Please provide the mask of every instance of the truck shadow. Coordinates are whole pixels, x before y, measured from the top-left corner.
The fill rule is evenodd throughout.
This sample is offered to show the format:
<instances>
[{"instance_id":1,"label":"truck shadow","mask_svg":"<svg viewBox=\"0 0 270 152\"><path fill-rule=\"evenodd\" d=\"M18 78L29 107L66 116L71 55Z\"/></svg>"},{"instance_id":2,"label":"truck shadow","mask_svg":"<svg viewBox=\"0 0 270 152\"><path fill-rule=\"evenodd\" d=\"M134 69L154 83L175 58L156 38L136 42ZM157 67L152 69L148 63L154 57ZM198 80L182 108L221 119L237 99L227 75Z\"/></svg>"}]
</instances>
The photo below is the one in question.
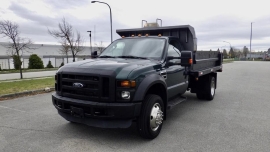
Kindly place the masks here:
<instances>
[{"instance_id":1,"label":"truck shadow","mask_svg":"<svg viewBox=\"0 0 270 152\"><path fill-rule=\"evenodd\" d=\"M58 134L65 136L67 136L67 131L70 138L75 138L84 139L92 142L94 141L98 143L107 144L105 143L110 143L110 145L128 144L132 142L134 146L136 144L145 143L158 140L164 138L161 136L166 136L166 131L171 130L170 125L176 121L181 122L182 117L188 112L197 112L193 109L199 108L201 104L207 104L207 102L205 101L199 101L196 97L196 95L190 93L186 93L185 95L188 99L188 101L185 101L181 103L175 107L171 110L168 111L167 115L167 119L163 125L162 132L155 140L149 140L141 138L137 132L136 123L133 123L130 128L124 129L105 129L92 127L81 124L67 122L67 121L57 129Z\"/></svg>"}]
</instances>

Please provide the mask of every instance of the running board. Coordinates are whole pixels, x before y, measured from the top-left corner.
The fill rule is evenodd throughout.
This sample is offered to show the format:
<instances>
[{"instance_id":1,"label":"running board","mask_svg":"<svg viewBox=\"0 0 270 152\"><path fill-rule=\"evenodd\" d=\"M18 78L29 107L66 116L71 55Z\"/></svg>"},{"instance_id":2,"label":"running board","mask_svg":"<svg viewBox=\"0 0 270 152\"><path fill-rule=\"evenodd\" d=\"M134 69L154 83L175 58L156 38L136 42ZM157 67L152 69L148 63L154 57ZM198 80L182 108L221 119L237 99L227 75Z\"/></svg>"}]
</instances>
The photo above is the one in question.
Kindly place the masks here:
<instances>
[{"instance_id":1,"label":"running board","mask_svg":"<svg viewBox=\"0 0 270 152\"><path fill-rule=\"evenodd\" d=\"M167 109L170 110L171 109L180 103L186 100L188 98L181 96L179 96L177 97L172 100L168 102Z\"/></svg>"}]
</instances>

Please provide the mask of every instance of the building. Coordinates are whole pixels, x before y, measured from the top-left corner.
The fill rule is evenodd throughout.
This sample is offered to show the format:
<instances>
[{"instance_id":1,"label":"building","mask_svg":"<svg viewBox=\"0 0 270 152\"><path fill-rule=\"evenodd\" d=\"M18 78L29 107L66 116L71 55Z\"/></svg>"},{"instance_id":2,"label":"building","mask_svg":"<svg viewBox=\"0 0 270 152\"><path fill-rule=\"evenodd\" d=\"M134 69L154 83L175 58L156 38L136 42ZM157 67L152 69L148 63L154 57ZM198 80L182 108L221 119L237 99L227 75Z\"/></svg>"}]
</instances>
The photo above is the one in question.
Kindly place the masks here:
<instances>
[{"instance_id":1,"label":"building","mask_svg":"<svg viewBox=\"0 0 270 152\"><path fill-rule=\"evenodd\" d=\"M61 50L60 52L61 46L59 45L39 44L32 44L30 47L34 49L26 50L24 51L21 57L22 64L22 68L28 68L29 58L30 54L37 54L42 60L45 67L48 63L50 60L54 67L59 67L63 61L65 65L68 62L72 62L73 58L70 52L66 58L66 55L61 54ZM9 50L5 47L9 43L6 43L0 42L0 65L2 69L14 69L14 66L12 56L10 51L6 51ZM85 58L90 58L90 56L91 52L90 47L83 47L82 51L78 53L77 58L76 56L75 61L79 61L84 59ZM93 47L92 49L93 51L97 51L97 47ZM98 51L99 55L100 51Z\"/></svg>"},{"instance_id":2,"label":"building","mask_svg":"<svg viewBox=\"0 0 270 152\"><path fill-rule=\"evenodd\" d=\"M267 52L266 51L264 52L255 52L247 53L247 57L246 55L247 59L254 59L252 58L257 59L263 59L263 60L267 58Z\"/></svg>"}]
</instances>

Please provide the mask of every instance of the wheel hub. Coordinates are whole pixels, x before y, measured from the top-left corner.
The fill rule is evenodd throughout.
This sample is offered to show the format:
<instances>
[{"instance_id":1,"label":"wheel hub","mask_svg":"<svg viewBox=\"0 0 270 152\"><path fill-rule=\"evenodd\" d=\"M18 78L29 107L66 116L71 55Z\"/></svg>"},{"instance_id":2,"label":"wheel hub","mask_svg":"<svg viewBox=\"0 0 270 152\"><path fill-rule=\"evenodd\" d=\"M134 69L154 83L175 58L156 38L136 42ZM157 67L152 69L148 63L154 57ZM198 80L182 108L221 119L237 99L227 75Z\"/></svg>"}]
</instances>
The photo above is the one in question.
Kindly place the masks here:
<instances>
[{"instance_id":1,"label":"wheel hub","mask_svg":"<svg viewBox=\"0 0 270 152\"><path fill-rule=\"evenodd\" d=\"M156 131L162 123L163 121L163 113L161 107L159 103L155 103L153 107L152 108L150 116L150 128L154 131Z\"/></svg>"},{"instance_id":2,"label":"wheel hub","mask_svg":"<svg viewBox=\"0 0 270 152\"><path fill-rule=\"evenodd\" d=\"M213 80L211 83L211 95L214 96L215 90L215 82Z\"/></svg>"}]
</instances>

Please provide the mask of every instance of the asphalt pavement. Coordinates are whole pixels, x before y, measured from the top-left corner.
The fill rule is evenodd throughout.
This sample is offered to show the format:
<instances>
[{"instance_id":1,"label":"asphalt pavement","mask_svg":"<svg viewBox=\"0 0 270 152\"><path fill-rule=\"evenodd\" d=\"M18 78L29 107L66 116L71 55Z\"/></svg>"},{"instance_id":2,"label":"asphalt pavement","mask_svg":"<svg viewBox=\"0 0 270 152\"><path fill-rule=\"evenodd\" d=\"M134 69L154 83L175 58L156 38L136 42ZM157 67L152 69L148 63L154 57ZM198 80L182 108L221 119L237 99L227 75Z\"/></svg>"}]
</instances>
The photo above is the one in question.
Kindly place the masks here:
<instances>
[{"instance_id":1,"label":"asphalt pavement","mask_svg":"<svg viewBox=\"0 0 270 152\"><path fill-rule=\"evenodd\" d=\"M167 119L164 123L161 133L155 140L146 140L141 138L137 133L135 124L131 127L127 129L103 129L85 126L85 125L69 123L58 115L56 110L51 103L51 93L8 100L0 102L0 151L3 152L17 151L21 152L26 151L66 151L98 151L102 152L107 151L148 151L173 151L177 152L182 151L208 151L206 152L240 151L247 152L262 151L269 152L270 146L270 83L269 79L270 73L270 62L242 62L226 63L222 73L218 73L218 87L216 91L216 95L214 101L199 101L194 94L186 93L188 100L180 104L168 112Z\"/></svg>"},{"instance_id":2,"label":"asphalt pavement","mask_svg":"<svg viewBox=\"0 0 270 152\"><path fill-rule=\"evenodd\" d=\"M56 72L57 71L40 71L38 72L27 72L23 73L23 78L32 78L41 77L54 76ZM0 74L0 81L3 80L7 80L20 79L20 73L11 73L9 74Z\"/></svg>"}]
</instances>

